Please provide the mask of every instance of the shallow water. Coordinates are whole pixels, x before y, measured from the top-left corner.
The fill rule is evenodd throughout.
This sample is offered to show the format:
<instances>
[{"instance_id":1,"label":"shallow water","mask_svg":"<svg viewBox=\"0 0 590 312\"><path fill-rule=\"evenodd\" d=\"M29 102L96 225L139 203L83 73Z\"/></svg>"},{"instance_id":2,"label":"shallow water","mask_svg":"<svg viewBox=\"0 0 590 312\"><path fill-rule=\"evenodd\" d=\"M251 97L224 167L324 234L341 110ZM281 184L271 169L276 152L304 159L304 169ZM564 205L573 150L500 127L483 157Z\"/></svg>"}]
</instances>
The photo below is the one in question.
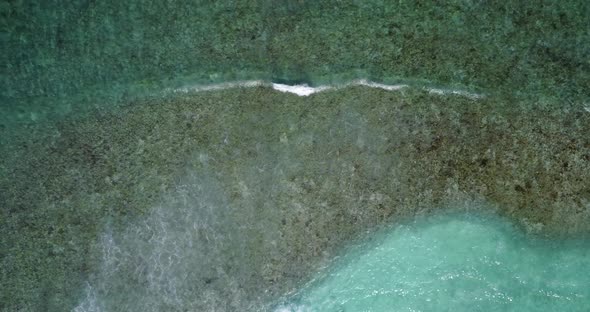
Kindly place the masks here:
<instances>
[{"instance_id":1,"label":"shallow water","mask_svg":"<svg viewBox=\"0 0 590 312\"><path fill-rule=\"evenodd\" d=\"M528 300L575 310L587 297L574 296L585 275L574 273L587 259L588 241L531 240L499 218L476 216L440 216L397 227L346 254L328 272L343 272L337 276L314 275L322 265L366 230L454 203L467 206L479 201L535 232L583 235L590 232L590 132L589 1L573 0L506 3L464 2L447 5L406 1L359 0L143 1L58 1L21 0L0 3L1 74L0 85L0 311L261 311L311 278L316 280L282 307L288 309L335 310L341 294L323 296L329 288L353 299L368 293L367 301L442 310L426 301L467 306L476 295L482 310L524 308ZM368 267L385 272L374 281L347 279L348 270L363 272ZM403 286L407 294L395 298L373 295L375 285L391 292ZM341 308L366 310L372 303L347 301ZM403 274L392 287L387 276Z\"/></svg>"},{"instance_id":2,"label":"shallow water","mask_svg":"<svg viewBox=\"0 0 590 312\"><path fill-rule=\"evenodd\" d=\"M587 97L588 71L588 1L549 1L543 5L532 3L459 3L448 5L372 0L363 1L345 0L304 1L300 0L202 1L188 2L180 1L76 1L70 2L25 0L2 3L3 74L0 78L1 123L27 122L80 112L97 107L111 109L114 102L123 101L163 88L192 83L204 84L247 79L264 79L287 84L310 83L318 85L366 78L390 84L409 83L453 86L475 90L491 90L540 98L565 98L573 102L585 101Z\"/></svg>"},{"instance_id":3,"label":"shallow water","mask_svg":"<svg viewBox=\"0 0 590 312\"><path fill-rule=\"evenodd\" d=\"M395 227L379 234L367 245L353 248L342 256L327 272L275 311L548 311L583 311L590 306L590 275L585 273L590 263L590 242L576 241L549 240L529 237L507 221L494 216L475 214L453 214L431 217Z\"/></svg>"}]
</instances>

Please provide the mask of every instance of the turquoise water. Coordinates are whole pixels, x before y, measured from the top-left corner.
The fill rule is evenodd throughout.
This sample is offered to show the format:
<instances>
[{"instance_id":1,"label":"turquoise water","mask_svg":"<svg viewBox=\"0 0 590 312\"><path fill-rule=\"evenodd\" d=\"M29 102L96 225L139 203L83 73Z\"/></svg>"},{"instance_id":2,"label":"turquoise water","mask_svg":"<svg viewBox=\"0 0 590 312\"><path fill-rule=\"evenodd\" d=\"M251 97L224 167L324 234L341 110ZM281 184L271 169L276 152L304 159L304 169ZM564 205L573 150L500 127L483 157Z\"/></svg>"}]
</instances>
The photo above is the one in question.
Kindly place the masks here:
<instances>
[{"instance_id":1,"label":"turquoise water","mask_svg":"<svg viewBox=\"0 0 590 312\"><path fill-rule=\"evenodd\" d=\"M354 248L346 254L321 278L312 283L287 304L280 307L277 311L545 311L586 311L590 306L590 274L586 274L590 263L590 243L580 241L561 241L530 238L506 221L496 217L477 215L445 215L420 220L410 224L401 225L381 234L366 246Z\"/></svg>"}]
</instances>

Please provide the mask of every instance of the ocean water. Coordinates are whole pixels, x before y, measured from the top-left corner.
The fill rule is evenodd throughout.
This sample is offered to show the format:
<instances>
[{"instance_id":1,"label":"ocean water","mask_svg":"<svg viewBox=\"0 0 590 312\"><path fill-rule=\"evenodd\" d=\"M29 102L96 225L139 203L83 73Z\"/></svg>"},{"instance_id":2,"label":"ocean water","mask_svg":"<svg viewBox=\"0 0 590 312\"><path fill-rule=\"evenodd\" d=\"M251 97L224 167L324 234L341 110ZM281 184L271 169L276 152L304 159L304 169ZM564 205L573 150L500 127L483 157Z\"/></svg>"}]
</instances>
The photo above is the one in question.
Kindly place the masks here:
<instances>
[{"instance_id":1,"label":"ocean water","mask_svg":"<svg viewBox=\"0 0 590 312\"><path fill-rule=\"evenodd\" d=\"M305 83L318 85L363 78L392 84L405 83L460 87L472 91L491 90L519 97L539 99L568 99L560 103L584 101L588 98L588 41L589 5L586 0L549 1L541 5L523 2L513 3L460 2L449 5L406 2L339 0L311 1L298 0L198 1L75 1L69 2L24 0L1 3L2 59L0 122L8 124L56 118L95 109L110 110L118 103L155 93L160 89L188 84L205 84L239 80L260 79L290 84Z\"/></svg>"},{"instance_id":2,"label":"ocean water","mask_svg":"<svg viewBox=\"0 0 590 312\"><path fill-rule=\"evenodd\" d=\"M445 214L436 216L423 217L413 222L395 226L378 234L368 242L351 248L340 257L320 276L295 295L286 303L277 307L274 311L343 311L563 311L587 311L590 307L590 275L586 273L590 260L590 242L582 240L550 240L527 235L507 221L496 216L477 214Z\"/></svg>"},{"instance_id":3,"label":"ocean water","mask_svg":"<svg viewBox=\"0 0 590 312\"><path fill-rule=\"evenodd\" d=\"M577 0L501 3L459 0L448 4L380 0L98 1L21 0L0 2L0 311L278 311L451 310L588 310L587 274L590 210L590 2ZM433 214L410 223L398 222L452 203L470 207L480 201L511 221L484 214ZM351 247L364 232L389 224L393 227ZM512 223L528 228L527 235Z\"/></svg>"}]
</instances>

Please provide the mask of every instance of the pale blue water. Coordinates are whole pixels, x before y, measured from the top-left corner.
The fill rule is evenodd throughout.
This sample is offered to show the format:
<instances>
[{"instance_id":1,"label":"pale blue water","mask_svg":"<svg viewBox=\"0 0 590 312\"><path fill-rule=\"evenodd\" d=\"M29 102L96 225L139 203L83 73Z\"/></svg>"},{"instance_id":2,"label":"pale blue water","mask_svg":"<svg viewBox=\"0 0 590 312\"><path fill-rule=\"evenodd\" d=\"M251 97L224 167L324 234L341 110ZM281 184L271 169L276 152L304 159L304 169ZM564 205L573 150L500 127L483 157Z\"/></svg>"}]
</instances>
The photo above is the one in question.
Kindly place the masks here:
<instances>
[{"instance_id":1,"label":"pale blue water","mask_svg":"<svg viewBox=\"0 0 590 312\"><path fill-rule=\"evenodd\" d=\"M529 237L506 221L493 216L471 215L446 215L433 217L393 228L387 232L378 234L376 239L365 246L353 248L333 265L323 277L313 282L287 303L279 307L277 311L512 311L590 311L590 246L587 241L547 240Z\"/></svg>"}]
</instances>

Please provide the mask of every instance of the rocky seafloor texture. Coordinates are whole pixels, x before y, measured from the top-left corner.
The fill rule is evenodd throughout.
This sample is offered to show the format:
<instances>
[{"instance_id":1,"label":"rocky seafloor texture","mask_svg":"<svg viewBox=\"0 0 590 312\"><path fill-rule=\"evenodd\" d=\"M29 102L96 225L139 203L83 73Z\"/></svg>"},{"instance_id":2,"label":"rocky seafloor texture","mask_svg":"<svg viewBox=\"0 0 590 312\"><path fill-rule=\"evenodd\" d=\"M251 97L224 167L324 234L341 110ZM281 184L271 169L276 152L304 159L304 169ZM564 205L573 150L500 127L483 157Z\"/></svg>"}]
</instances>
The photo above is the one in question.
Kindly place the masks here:
<instances>
[{"instance_id":1,"label":"rocky seafloor texture","mask_svg":"<svg viewBox=\"0 0 590 312\"><path fill-rule=\"evenodd\" d=\"M301 97L278 92L266 87L240 88L142 100L114 111L97 111L87 116L6 129L0 145L0 213L1 274L0 311L61 311L77 307L78 311L106 311L257 310L297 287L336 254L340 247L376 226L443 209L491 209L518 222L533 235L582 236L590 234L590 113L579 103L528 102L494 94L477 99L455 95L437 95L413 87L394 92L359 86Z\"/></svg>"},{"instance_id":2,"label":"rocky seafloor texture","mask_svg":"<svg viewBox=\"0 0 590 312\"><path fill-rule=\"evenodd\" d=\"M507 216L535 235L582 237L590 233L590 109L589 2L576 0L501 3L462 1L447 3L367 0L193 1L22 1L0 2L0 31L2 40L0 98L0 311L107 311L258 310L298 286L349 243L378 227L420 214L449 209L484 209ZM412 86L395 93L356 85L303 98L262 87L182 94L162 92L169 88L251 79L284 83L335 84L363 78L383 83ZM428 93L422 87L486 93L483 98Z\"/></svg>"}]
</instances>

